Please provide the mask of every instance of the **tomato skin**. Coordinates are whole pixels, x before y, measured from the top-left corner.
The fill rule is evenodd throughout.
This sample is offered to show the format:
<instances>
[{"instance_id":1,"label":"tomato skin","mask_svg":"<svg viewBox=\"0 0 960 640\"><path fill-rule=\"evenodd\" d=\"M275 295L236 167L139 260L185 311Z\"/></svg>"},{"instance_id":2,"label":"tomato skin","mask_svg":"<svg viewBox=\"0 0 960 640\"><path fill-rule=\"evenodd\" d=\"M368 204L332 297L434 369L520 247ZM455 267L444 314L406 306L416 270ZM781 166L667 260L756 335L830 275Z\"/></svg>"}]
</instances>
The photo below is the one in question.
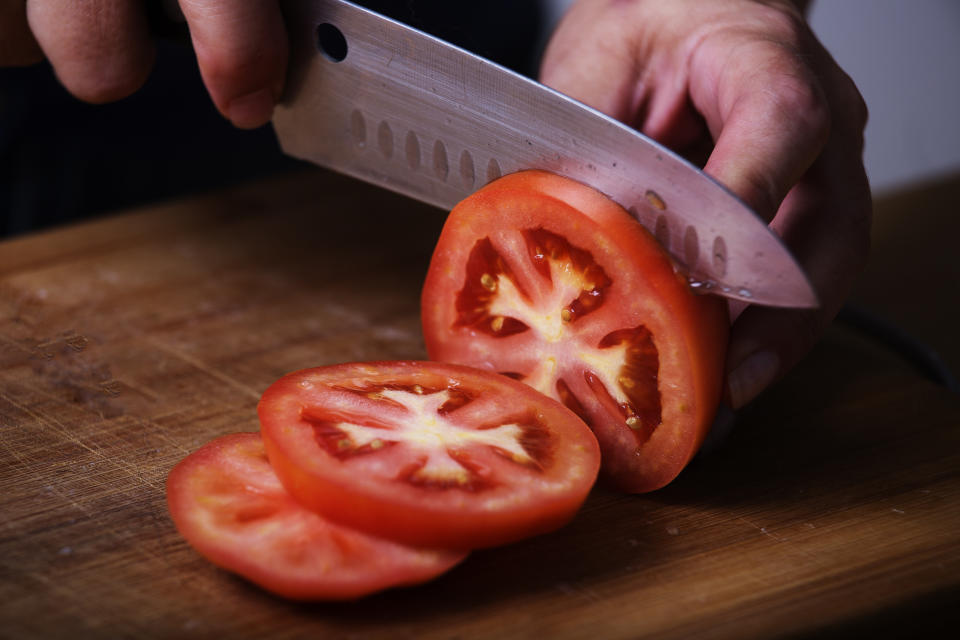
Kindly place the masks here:
<instances>
[{"instance_id":1,"label":"tomato skin","mask_svg":"<svg viewBox=\"0 0 960 640\"><path fill-rule=\"evenodd\" d=\"M238 433L220 437L187 456L170 472L167 482L168 507L178 530L195 549L215 564L240 575L276 595L298 600L352 600L389 587L421 584L452 568L466 557L464 552L415 549L336 525L297 504L283 488L267 461L261 437L255 433Z\"/></svg>"},{"instance_id":2,"label":"tomato skin","mask_svg":"<svg viewBox=\"0 0 960 640\"><path fill-rule=\"evenodd\" d=\"M586 185L543 171L526 171L501 177L468 197L451 211L437 244L422 293L422 324L429 358L518 375L552 397L567 401L590 424L600 443L603 461L602 475L617 488L630 492L646 492L662 487L675 478L698 450L711 424L719 403L729 325L725 300L693 294L685 278L655 239L618 204ZM492 295L475 295L478 262L488 269L481 284L496 293L516 279L518 292L512 298L534 321L560 285L542 275L545 267L529 264L541 256L543 240L553 243L568 271L595 287L598 275L604 278L602 291L596 291L594 306L578 318L579 301L568 305L556 336L518 329L514 317ZM598 369L579 356L584 351L602 355L603 332L628 331L651 336L655 360L634 368L641 379L651 371L657 377L652 389L633 393L653 397L654 405L643 429L631 428L626 421L630 411L621 408L624 389L608 393L615 384L599 384ZM545 358L550 358L562 383L535 373ZM607 383L625 375L624 371L603 370ZM482 316L484 304L507 320ZM496 244L497 259L490 259L491 251L484 238ZM639 353L640 336L630 344ZM489 335L510 326L502 337Z\"/></svg>"},{"instance_id":3,"label":"tomato skin","mask_svg":"<svg viewBox=\"0 0 960 640\"><path fill-rule=\"evenodd\" d=\"M258 410L268 456L287 490L307 507L345 525L417 546L469 549L496 546L557 529L571 519L591 489L600 467L599 448L590 430L567 408L504 376L460 366L430 362L377 362L334 365L290 373L273 384L263 395ZM418 435L418 425L435 419L458 432L466 444L437 445L439 435ZM447 394L458 407L448 411L426 411L426 421L410 420L417 402L430 403L435 394ZM497 427L515 434L496 446L474 446L466 442L476 434L485 437L498 434ZM337 450L340 434L350 434L345 454ZM378 431L376 439L360 442L369 426ZM402 424L411 424L408 439L397 436ZM514 455L504 451L518 441L524 444ZM440 475L417 475L431 469Z\"/></svg>"}]
</instances>

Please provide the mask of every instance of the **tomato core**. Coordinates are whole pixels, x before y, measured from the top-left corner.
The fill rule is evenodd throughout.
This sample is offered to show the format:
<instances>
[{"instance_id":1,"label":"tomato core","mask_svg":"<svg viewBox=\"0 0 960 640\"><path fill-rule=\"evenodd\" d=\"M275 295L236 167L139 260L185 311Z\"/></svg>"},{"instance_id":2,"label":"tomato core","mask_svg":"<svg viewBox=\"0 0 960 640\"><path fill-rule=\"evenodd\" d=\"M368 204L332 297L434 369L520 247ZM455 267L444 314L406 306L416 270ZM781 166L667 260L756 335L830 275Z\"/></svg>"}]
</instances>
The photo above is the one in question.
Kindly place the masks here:
<instances>
[{"instance_id":1,"label":"tomato core","mask_svg":"<svg viewBox=\"0 0 960 640\"><path fill-rule=\"evenodd\" d=\"M639 444L645 443L661 422L661 403L657 375L659 360L651 332L644 326L614 330L594 344L582 344L582 355L599 366L578 371L573 366L561 366L562 354L555 354L549 345L576 338L578 325L603 306L612 281L590 253L557 234L542 228L519 230L530 272L543 280L543 286L524 286L488 236L477 240L468 257L463 285L456 297L457 314L454 328L469 328L503 340L519 333L532 332L535 340L542 342L545 356L540 369L526 375L513 371L499 372L530 384L543 393L559 400L586 421L590 421L582 402L572 390L566 378L573 375L583 376L589 388L606 404L612 404L633 432ZM538 298L530 289L550 292Z\"/></svg>"},{"instance_id":2,"label":"tomato core","mask_svg":"<svg viewBox=\"0 0 960 640\"><path fill-rule=\"evenodd\" d=\"M336 386L338 390L356 394L406 411L406 418L387 424L372 416L360 421L356 416L335 420L313 416L307 407L301 413L301 418L312 425L316 442L330 455L340 460L382 452L389 448L399 446L409 448L412 459L398 473L395 478L424 489L478 492L497 487L489 468L469 452L474 445L486 445L498 455L537 472L550 462L549 438L542 424L531 414L507 423L488 425L481 429L465 428L446 418L448 414L475 400L475 395L455 387L426 388L421 385L392 385Z\"/></svg>"}]
</instances>

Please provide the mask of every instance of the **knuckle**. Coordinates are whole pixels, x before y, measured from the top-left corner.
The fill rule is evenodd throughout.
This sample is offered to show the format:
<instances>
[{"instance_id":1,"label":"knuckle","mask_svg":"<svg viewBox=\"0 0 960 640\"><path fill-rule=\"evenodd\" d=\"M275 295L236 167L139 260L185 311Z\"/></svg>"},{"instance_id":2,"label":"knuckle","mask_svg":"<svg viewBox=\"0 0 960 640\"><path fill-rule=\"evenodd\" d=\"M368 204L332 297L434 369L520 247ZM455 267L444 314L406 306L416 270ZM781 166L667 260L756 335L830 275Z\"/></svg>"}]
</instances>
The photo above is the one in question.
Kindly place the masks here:
<instances>
[{"instance_id":1,"label":"knuckle","mask_svg":"<svg viewBox=\"0 0 960 640\"><path fill-rule=\"evenodd\" d=\"M832 111L823 89L805 66L797 65L791 68L782 69L771 95L775 107L784 113L802 131L822 144L829 135L832 123Z\"/></svg>"},{"instance_id":2,"label":"knuckle","mask_svg":"<svg viewBox=\"0 0 960 640\"><path fill-rule=\"evenodd\" d=\"M756 61L755 72L761 74L771 87L767 93L774 107L793 120L807 132L822 141L826 140L830 130L832 109L824 87L814 68L816 53L815 39L802 15L791 3L784 3L788 8L776 4L762 5L758 19L759 25L752 34L754 50L751 57Z\"/></svg>"},{"instance_id":3,"label":"knuckle","mask_svg":"<svg viewBox=\"0 0 960 640\"><path fill-rule=\"evenodd\" d=\"M764 25L765 30L781 41L797 45L807 38L809 33L809 28L801 12L791 1L777 4L764 4L759 7L759 18Z\"/></svg>"},{"instance_id":4,"label":"knuckle","mask_svg":"<svg viewBox=\"0 0 960 640\"><path fill-rule=\"evenodd\" d=\"M740 47L740 59L744 61L741 73L749 79L748 84L761 104L766 101L766 111L778 116L777 120L789 121L807 136L811 136L821 142L825 141L829 133L832 121L832 108L825 89L811 64L812 59L793 43L774 37L759 37L752 35Z\"/></svg>"}]
</instances>

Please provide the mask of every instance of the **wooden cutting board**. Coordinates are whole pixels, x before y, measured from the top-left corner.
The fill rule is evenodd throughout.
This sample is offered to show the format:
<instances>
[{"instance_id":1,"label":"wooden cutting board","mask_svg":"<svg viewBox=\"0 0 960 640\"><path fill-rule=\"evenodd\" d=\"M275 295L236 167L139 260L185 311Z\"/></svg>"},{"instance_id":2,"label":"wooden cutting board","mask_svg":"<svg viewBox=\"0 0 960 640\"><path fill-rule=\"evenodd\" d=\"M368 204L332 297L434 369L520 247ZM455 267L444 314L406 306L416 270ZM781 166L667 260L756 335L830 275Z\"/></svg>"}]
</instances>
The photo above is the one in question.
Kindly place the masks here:
<instances>
[{"instance_id":1,"label":"wooden cutting board","mask_svg":"<svg viewBox=\"0 0 960 640\"><path fill-rule=\"evenodd\" d=\"M296 604L277 599L207 563L177 535L165 509L164 477L178 460L218 434L259 429L254 409L260 393L283 372L341 361L425 357L418 319L419 288L443 215L347 179L313 171L230 191L172 203L0 244L0 636L13 638L82 637L262 637L439 638L462 637L724 638L922 634L957 621L960 585L960 399L923 380L891 353L838 326L794 373L743 414L727 441L697 460L666 490L632 497L597 489L574 522L556 534L473 554L467 562L433 583L345 604Z\"/></svg>"}]
</instances>

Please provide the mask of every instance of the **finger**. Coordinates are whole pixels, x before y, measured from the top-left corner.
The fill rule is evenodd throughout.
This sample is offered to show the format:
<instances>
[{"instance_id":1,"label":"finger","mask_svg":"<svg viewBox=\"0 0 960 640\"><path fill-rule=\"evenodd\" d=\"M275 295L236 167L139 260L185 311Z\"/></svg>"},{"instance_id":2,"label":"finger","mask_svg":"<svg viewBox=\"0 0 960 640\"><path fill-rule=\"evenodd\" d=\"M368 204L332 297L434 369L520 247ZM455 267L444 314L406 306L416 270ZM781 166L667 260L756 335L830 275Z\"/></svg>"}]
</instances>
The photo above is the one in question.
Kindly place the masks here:
<instances>
[{"instance_id":1,"label":"finger","mask_svg":"<svg viewBox=\"0 0 960 640\"><path fill-rule=\"evenodd\" d=\"M735 410L747 404L799 362L819 339L841 307L864 263L868 251L870 199L865 176L861 176L859 187L854 179L847 183L849 189L860 196L845 196L838 188L826 191L839 199L819 210L829 215L815 215L811 210L813 202L800 205L790 213L798 220L786 233L797 257L818 293L820 305L817 309L805 310L780 309L754 306L746 308L733 324L727 360L726 402ZM794 206L792 191L786 206ZM820 196L814 200L824 206Z\"/></svg>"},{"instance_id":2,"label":"finger","mask_svg":"<svg viewBox=\"0 0 960 640\"><path fill-rule=\"evenodd\" d=\"M824 148L831 126L830 112L823 89L813 72L796 53L793 44L736 32L719 32L712 41L703 43L694 55L691 79L691 98L698 111L703 114L716 142L704 169L734 192L766 220L772 219L786 194L808 169Z\"/></svg>"},{"instance_id":3,"label":"finger","mask_svg":"<svg viewBox=\"0 0 960 640\"><path fill-rule=\"evenodd\" d=\"M253 128L267 123L282 91L288 55L287 37L277 0L181 0L181 7L189 25L202 76L213 101L222 114L240 128Z\"/></svg>"},{"instance_id":4,"label":"finger","mask_svg":"<svg viewBox=\"0 0 960 640\"><path fill-rule=\"evenodd\" d=\"M13 1L0 4L0 66L23 66L33 64L43 59L43 53L29 28L26 15L26 3Z\"/></svg>"},{"instance_id":5,"label":"finger","mask_svg":"<svg viewBox=\"0 0 960 640\"><path fill-rule=\"evenodd\" d=\"M634 26L644 18L635 14L636 8L628 4L613 4L598 2L579 2L574 4L556 29L543 56L540 74L541 82L637 129L661 143L681 153L691 151L691 145L704 136L704 127L701 119L690 107L685 83L677 81L678 74L666 69L665 52L672 53L672 47L648 43Z\"/></svg>"},{"instance_id":6,"label":"finger","mask_svg":"<svg viewBox=\"0 0 960 640\"><path fill-rule=\"evenodd\" d=\"M574 4L556 28L544 53L540 71L541 82L606 114L624 121L629 119L642 98L637 89L643 74L643 62L635 58L629 45L632 35L626 28L627 22L617 7L605 8L598 3L580 2ZM606 34L606 38L597 38L597 33Z\"/></svg>"},{"instance_id":7,"label":"finger","mask_svg":"<svg viewBox=\"0 0 960 640\"><path fill-rule=\"evenodd\" d=\"M28 0L26 6L29 23L32 31L63 85L78 98L89 102L100 103L119 99L136 91L147 78L153 63L155 52L139 0L89 0L83 3L72 0Z\"/></svg>"},{"instance_id":8,"label":"finger","mask_svg":"<svg viewBox=\"0 0 960 640\"><path fill-rule=\"evenodd\" d=\"M754 307L746 308L733 325L727 363L727 401L734 409L743 406L795 365L811 348L838 312L864 265L869 249L872 203L869 185L862 163L863 132L866 120L866 109L854 85L838 68L827 75L836 124L823 152L798 185L789 193L772 224L791 249L813 284L821 304L817 309L804 311Z\"/></svg>"}]
</instances>

